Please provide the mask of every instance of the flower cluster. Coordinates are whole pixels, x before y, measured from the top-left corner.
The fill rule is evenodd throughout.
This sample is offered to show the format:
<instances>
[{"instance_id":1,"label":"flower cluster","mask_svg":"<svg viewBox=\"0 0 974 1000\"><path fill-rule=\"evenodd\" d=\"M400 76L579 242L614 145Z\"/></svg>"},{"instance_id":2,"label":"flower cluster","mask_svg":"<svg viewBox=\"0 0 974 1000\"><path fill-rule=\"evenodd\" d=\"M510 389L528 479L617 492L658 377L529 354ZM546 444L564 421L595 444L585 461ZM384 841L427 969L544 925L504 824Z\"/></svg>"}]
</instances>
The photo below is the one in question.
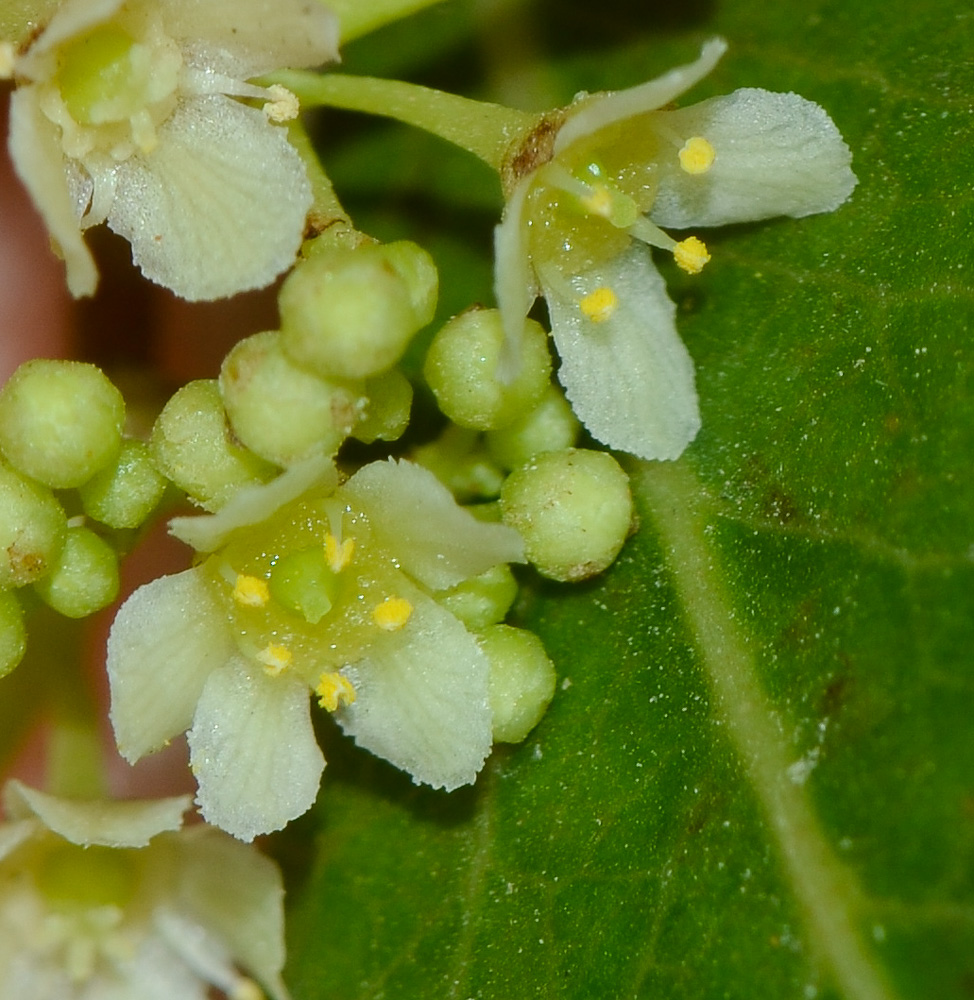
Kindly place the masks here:
<instances>
[{"instance_id":1,"label":"flower cluster","mask_svg":"<svg viewBox=\"0 0 974 1000\"><path fill-rule=\"evenodd\" d=\"M193 550L190 567L137 588L119 608L106 645L111 722L119 751L131 764L186 733L202 823L182 827L190 796L147 802L82 801L8 783L0 835L0 998L209 997L285 1000L281 875L247 843L306 813L319 793L325 761L314 732L313 702L360 746L429 786L447 791L476 782L495 742L523 742L554 698L555 671L538 636L507 621L524 580L581 581L609 569L636 525L628 475L609 453L577 446L582 423L598 441L644 459L677 459L701 427L693 367L650 247L670 252L681 269L696 275L711 258L698 228L835 210L854 189L850 152L824 109L796 95L746 89L681 109L671 103L711 71L727 46L710 41L697 60L625 92L580 96L568 107L533 118L386 82L291 74L301 93L344 95L345 105L401 116L455 139L465 128L455 101L474 108L467 145L501 169L507 202L495 239L496 310L475 305L440 324L419 360L413 339L436 315L439 276L431 255L407 239L385 245L353 229L296 117L297 94L260 76L278 68L315 66L337 60L338 21L315 0L25 0L0 14L0 76L13 77L9 145L14 165L45 220L75 296L93 293L98 273L82 234L102 221L127 239L144 275L187 299L211 299L266 285L294 264L279 293L280 327L240 339L215 377L185 384L162 408L146 441L128 436L121 392L93 365L37 360L20 367L0 393L0 677L25 655L25 609L43 603L66 617L85 617L115 599L119 558L166 497L181 497L207 512L170 521L171 532ZM417 0L347 3L351 32L415 10ZM408 434L419 370L440 413ZM545 297L564 392L553 382L548 330L526 317L538 295Z\"/></svg>"}]
</instances>

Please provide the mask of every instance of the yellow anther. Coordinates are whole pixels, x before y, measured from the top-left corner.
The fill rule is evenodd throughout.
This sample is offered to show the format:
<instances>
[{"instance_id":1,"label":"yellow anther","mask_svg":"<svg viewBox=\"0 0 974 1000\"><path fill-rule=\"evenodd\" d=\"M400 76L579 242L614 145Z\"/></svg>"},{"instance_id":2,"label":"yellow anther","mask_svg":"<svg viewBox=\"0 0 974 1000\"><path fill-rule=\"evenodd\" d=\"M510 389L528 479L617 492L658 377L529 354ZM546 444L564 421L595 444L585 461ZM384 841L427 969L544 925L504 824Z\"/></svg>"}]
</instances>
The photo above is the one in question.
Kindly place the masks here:
<instances>
[{"instance_id":1,"label":"yellow anther","mask_svg":"<svg viewBox=\"0 0 974 1000\"><path fill-rule=\"evenodd\" d=\"M601 286L583 297L579 303L580 310L588 319L595 323L602 323L609 319L615 311L618 305L618 298L613 290L607 286Z\"/></svg>"},{"instance_id":2,"label":"yellow anther","mask_svg":"<svg viewBox=\"0 0 974 1000\"><path fill-rule=\"evenodd\" d=\"M327 533L325 539L325 549L326 561L333 572L338 573L347 567L351 561L354 551L355 543L353 538L348 538L340 543L333 534Z\"/></svg>"},{"instance_id":3,"label":"yellow anther","mask_svg":"<svg viewBox=\"0 0 974 1000\"><path fill-rule=\"evenodd\" d=\"M240 574L236 578L233 594L233 598L239 605L247 607L262 607L267 604L270 596L268 586L265 580L254 576Z\"/></svg>"},{"instance_id":4,"label":"yellow anther","mask_svg":"<svg viewBox=\"0 0 974 1000\"><path fill-rule=\"evenodd\" d=\"M282 645L270 644L257 653L255 657L263 666L265 673L273 677L277 676L292 662L292 655L289 649Z\"/></svg>"},{"instance_id":5,"label":"yellow anther","mask_svg":"<svg viewBox=\"0 0 974 1000\"><path fill-rule=\"evenodd\" d=\"M265 995L258 985L252 980L241 976L229 994L230 1000L265 1000Z\"/></svg>"},{"instance_id":6,"label":"yellow anther","mask_svg":"<svg viewBox=\"0 0 974 1000\"><path fill-rule=\"evenodd\" d=\"M681 269L690 274L698 274L711 258L704 243L698 237L692 236L677 243L673 250L674 258L677 264Z\"/></svg>"},{"instance_id":7,"label":"yellow anther","mask_svg":"<svg viewBox=\"0 0 974 1000\"><path fill-rule=\"evenodd\" d=\"M581 205L584 209L592 214L607 218L613 213L613 196L605 185L599 184L592 187L591 193L580 198Z\"/></svg>"},{"instance_id":8,"label":"yellow anther","mask_svg":"<svg viewBox=\"0 0 974 1000\"><path fill-rule=\"evenodd\" d=\"M346 705L353 703L356 699L356 692L350 681L339 673L333 672L331 673L323 673L320 677L315 692L319 699L319 705L328 711L335 712L342 703Z\"/></svg>"},{"instance_id":9,"label":"yellow anther","mask_svg":"<svg viewBox=\"0 0 974 1000\"><path fill-rule=\"evenodd\" d=\"M702 137L696 136L688 139L678 153L681 169L692 175L706 173L711 167L715 158L715 150L709 141Z\"/></svg>"},{"instance_id":10,"label":"yellow anther","mask_svg":"<svg viewBox=\"0 0 974 1000\"><path fill-rule=\"evenodd\" d=\"M408 600L398 597L390 597L373 609L373 621L381 628L388 631L396 631L404 627L412 613L414 607Z\"/></svg>"},{"instance_id":11,"label":"yellow anther","mask_svg":"<svg viewBox=\"0 0 974 1000\"><path fill-rule=\"evenodd\" d=\"M268 94L271 99L264 103L262 110L268 120L277 123L292 120L298 116L300 109L299 100L295 94L283 86L275 83L268 88Z\"/></svg>"}]
</instances>

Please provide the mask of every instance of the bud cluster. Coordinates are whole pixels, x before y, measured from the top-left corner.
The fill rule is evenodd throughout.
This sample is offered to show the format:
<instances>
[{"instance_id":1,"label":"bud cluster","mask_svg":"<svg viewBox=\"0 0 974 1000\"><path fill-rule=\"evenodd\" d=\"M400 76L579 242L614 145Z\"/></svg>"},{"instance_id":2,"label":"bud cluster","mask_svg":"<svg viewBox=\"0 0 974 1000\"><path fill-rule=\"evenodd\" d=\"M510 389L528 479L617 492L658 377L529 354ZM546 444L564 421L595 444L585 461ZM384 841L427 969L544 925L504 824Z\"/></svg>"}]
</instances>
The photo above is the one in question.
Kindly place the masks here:
<instances>
[{"instance_id":1,"label":"bud cluster","mask_svg":"<svg viewBox=\"0 0 974 1000\"><path fill-rule=\"evenodd\" d=\"M159 504L166 482L156 470L143 443L123 438L125 406L120 392L96 366L72 361L33 360L23 364L0 390L0 637L0 675L18 665L27 646L22 607L28 592L68 618L82 618L112 603L119 589L117 532L138 527Z\"/></svg>"}]
</instances>

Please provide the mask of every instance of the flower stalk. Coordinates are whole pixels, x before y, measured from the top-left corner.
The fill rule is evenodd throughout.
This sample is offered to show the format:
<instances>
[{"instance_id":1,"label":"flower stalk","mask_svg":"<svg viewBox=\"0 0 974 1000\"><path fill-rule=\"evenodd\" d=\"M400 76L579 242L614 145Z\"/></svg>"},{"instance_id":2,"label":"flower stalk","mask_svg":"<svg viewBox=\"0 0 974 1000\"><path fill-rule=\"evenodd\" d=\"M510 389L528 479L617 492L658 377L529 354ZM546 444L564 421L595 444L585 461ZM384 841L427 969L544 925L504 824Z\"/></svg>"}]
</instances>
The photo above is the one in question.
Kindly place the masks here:
<instances>
[{"instance_id":1,"label":"flower stalk","mask_svg":"<svg viewBox=\"0 0 974 1000\"><path fill-rule=\"evenodd\" d=\"M297 96L303 108L327 106L388 117L422 129L448 141L477 156L496 170L501 170L508 155L537 124L538 116L487 102L482 102L402 81L341 74L318 74L306 71L284 70L265 77L265 82L281 84Z\"/></svg>"}]
</instances>

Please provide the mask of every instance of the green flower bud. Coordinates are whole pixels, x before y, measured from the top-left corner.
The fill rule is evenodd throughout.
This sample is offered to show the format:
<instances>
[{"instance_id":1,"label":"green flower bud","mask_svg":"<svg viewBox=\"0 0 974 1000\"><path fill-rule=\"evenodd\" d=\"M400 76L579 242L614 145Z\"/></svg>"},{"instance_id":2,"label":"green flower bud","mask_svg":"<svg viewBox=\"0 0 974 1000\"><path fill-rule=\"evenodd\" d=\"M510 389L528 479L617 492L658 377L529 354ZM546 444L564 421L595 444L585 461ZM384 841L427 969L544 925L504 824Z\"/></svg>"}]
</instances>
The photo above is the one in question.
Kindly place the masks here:
<instances>
[{"instance_id":1,"label":"green flower bud","mask_svg":"<svg viewBox=\"0 0 974 1000\"><path fill-rule=\"evenodd\" d=\"M503 620L517 595L518 585L508 565L500 564L479 575L463 581L452 588L434 594L435 599L471 630L480 630Z\"/></svg>"},{"instance_id":2,"label":"green flower bud","mask_svg":"<svg viewBox=\"0 0 974 1000\"><path fill-rule=\"evenodd\" d=\"M470 430L449 424L438 439L414 449L411 457L419 464L428 469L461 500L472 500L497 496L504 481L504 474L491 460L483 446L480 435Z\"/></svg>"},{"instance_id":3,"label":"green flower bud","mask_svg":"<svg viewBox=\"0 0 974 1000\"><path fill-rule=\"evenodd\" d=\"M48 575L34 584L34 589L44 602L64 616L71 618L85 617L105 607L116 598L119 586L118 562L116 553L107 542L86 527L76 526L69 529L57 564Z\"/></svg>"},{"instance_id":4,"label":"green flower bud","mask_svg":"<svg viewBox=\"0 0 974 1000\"><path fill-rule=\"evenodd\" d=\"M0 464L0 589L19 587L40 579L54 566L60 554L67 530L66 516L61 506L48 489L28 479L8 466Z\"/></svg>"},{"instance_id":5,"label":"green flower bud","mask_svg":"<svg viewBox=\"0 0 974 1000\"><path fill-rule=\"evenodd\" d=\"M333 455L361 417L365 402L363 395L351 386L325 380L296 366L282 350L281 337L276 330L251 336L238 343L224 359L219 379L220 389L230 422L237 437L256 454L279 465L288 466L315 451Z\"/></svg>"},{"instance_id":6,"label":"green flower bud","mask_svg":"<svg viewBox=\"0 0 974 1000\"><path fill-rule=\"evenodd\" d=\"M135 528L142 524L158 504L166 488L166 479L155 469L148 445L136 440L123 441L121 453L115 463L99 472L80 488L79 492L85 514L114 529Z\"/></svg>"},{"instance_id":7,"label":"green flower bud","mask_svg":"<svg viewBox=\"0 0 974 1000\"><path fill-rule=\"evenodd\" d=\"M385 245L367 244L352 249L338 248L317 254L298 264L281 288L279 303L284 350L298 363L322 377L362 379L386 371L399 360L413 335L431 321L436 303L438 277L434 263L425 251L409 241Z\"/></svg>"},{"instance_id":8,"label":"green flower bud","mask_svg":"<svg viewBox=\"0 0 974 1000\"><path fill-rule=\"evenodd\" d=\"M533 320L526 320L523 338L518 345L517 374L512 382L504 383L497 378L497 368L505 338L499 311L491 309L471 309L451 319L438 331L430 347L424 367L424 375L442 411L458 425L478 430L487 430L507 426L537 405L550 381L551 365L546 332Z\"/></svg>"},{"instance_id":9,"label":"green flower bud","mask_svg":"<svg viewBox=\"0 0 974 1000\"><path fill-rule=\"evenodd\" d=\"M21 661L26 650L26 631L21 603L15 593L8 591L0 591L0 679L11 672Z\"/></svg>"},{"instance_id":10,"label":"green flower bud","mask_svg":"<svg viewBox=\"0 0 974 1000\"><path fill-rule=\"evenodd\" d=\"M228 424L218 385L215 380L198 380L183 386L167 403L154 425L150 442L150 452L159 471L209 511L217 510L241 487L266 481L273 477L277 470L237 442Z\"/></svg>"},{"instance_id":11,"label":"green flower bud","mask_svg":"<svg viewBox=\"0 0 974 1000\"><path fill-rule=\"evenodd\" d=\"M504 522L522 533L528 558L542 574L559 581L580 580L600 573L614 560L630 531L633 510L628 478L616 461L606 453L580 449L544 453L510 475L500 493Z\"/></svg>"},{"instance_id":12,"label":"green flower bud","mask_svg":"<svg viewBox=\"0 0 974 1000\"><path fill-rule=\"evenodd\" d=\"M489 453L497 464L507 470L515 469L527 463L537 455L545 452L562 450L573 446L577 440L580 425L563 393L554 384L549 384L544 396L536 407L507 427L485 433L485 442Z\"/></svg>"},{"instance_id":13,"label":"green flower bud","mask_svg":"<svg viewBox=\"0 0 974 1000\"><path fill-rule=\"evenodd\" d=\"M515 743L524 740L543 715L555 694L556 670L547 655L540 639L533 632L505 625L493 625L478 635L478 642L489 659L489 679L488 696L493 718L493 742Z\"/></svg>"},{"instance_id":14,"label":"green flower bud","mask_svg":"<svg viewBox=\"0 0 974 1000\"><path fill-rule=\"evenodd\" d=\"M365 392L368 399L365 416L356 426L352 435L358 440L368 444L378 439L386 441L397 440L405 431L409 421L413 394L412 387L407 378L396 368L366 381Z\"/></svg>"},{"instance_id":15,"label":"green flower bud","mask_svg":"<svg viewBox=\"0 0 974 1000\"><path fill-rule=\"evenodd\" d=\"M79 487L96 472L114 460L119 451L125 412L123 397L98 367L86 363L40 359L27 362L19 367L0 391L0 450L11 464L27 475L53 488Z\"/></svg>"}]
</instances>

